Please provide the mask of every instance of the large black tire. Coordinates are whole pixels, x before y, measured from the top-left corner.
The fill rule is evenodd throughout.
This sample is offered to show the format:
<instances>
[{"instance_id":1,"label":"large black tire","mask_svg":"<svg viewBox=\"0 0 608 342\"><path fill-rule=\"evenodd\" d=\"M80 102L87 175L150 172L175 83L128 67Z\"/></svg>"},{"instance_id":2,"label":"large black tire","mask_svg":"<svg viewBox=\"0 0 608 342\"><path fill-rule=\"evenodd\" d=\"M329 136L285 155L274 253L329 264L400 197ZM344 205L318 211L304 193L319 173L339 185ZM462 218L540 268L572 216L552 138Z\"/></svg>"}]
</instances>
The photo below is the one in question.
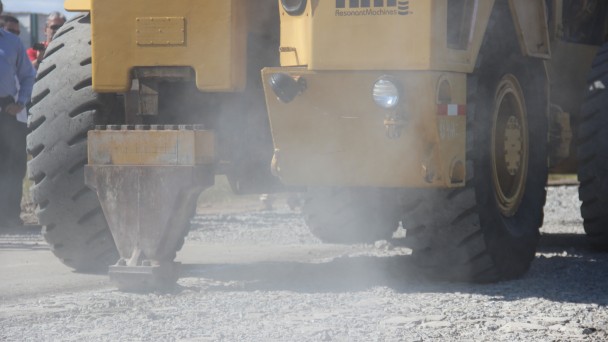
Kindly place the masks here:
<instances>
[{"instance_id":1,"label":"large black tire","mask_svg":"<svg viewBox=\"0 0 608 342\"><path fill-rule=\"evenodd\" d=\"M403 221L407 234L406 239L413 238L416 242L413 247L413 261L428 275L435 278L457 281L491 282L519 277L527 271L534 256L539 237L539 228L542 224L548 171L547 166L547 84L542 61L521 57L510 22L504 22L495 15L490 26L500 27L500 37L487 34L475 72L468 77L467 148L467 178L465 187L453 190L422 191L423 201L414 201L406 210Z\"/></svg>"},{"instance_id":2,"label":"large black tire","mask_svg":"<svg viewBox=\"0 0 608 342\"><path fill-rule=\"evenodd\" d=\"M388 189L362 188L315 188L309 190L306 195L302 209L307 224L312 234L324 242L331 243L366 243L386 239L390 239L399 226L399 197L395 191Z\"/></svg>"},{"instance_id":3,"label":"large black tire","mask_svg":"<svg viewBox=\"0 0 608 342\"><path fill-rule=\"evenodd\" d=\"M46 240L51 246L54 254L65 264L79 271L90 272L107 270L107 266L119 260L115 244L107 225L96 194L85 185L83 168L87 161L87 131L96 125L122 122L122 111L119 99L113 94L96 94L92 89L91 52L91 37L89 16L83 15L72 20L63 26L49 46L39 70L33 93L31 112L31 132L27 138L27 147L33 158L28 164L29 176L34 183L31 188L32 200L37 207L36 212Z\"/></svg>"},{"instance_id":4,"label":"large black tire","mask_svg":"<svg viewBox=\"0 0 608 342\"><path fill-rule=\"evenodd\" d=\"M577 153L579 161L578 165L579 197L582 202L581 207L581 213L584 220L584 228L592 243L596 246L604 249L608 248L608 88L608 48L608 42L600 48L592 66L588 81L589 86L585 102L582 108L578 132L579 139Z\"/></svg>"}]
</instances>

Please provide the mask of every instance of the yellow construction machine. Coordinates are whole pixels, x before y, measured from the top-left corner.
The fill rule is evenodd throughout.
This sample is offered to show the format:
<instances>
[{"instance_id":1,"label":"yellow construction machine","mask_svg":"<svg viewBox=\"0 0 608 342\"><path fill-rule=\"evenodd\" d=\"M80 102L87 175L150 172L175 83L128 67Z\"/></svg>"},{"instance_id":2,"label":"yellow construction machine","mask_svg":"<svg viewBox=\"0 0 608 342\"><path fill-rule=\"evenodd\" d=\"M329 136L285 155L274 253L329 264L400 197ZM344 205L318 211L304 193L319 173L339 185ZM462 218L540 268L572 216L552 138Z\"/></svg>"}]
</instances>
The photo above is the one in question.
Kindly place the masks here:
<instances>
[{"instance_id":1,"label":"yellow construction machine","mask_svg":"<svg viewBox=\"0 0 608 342\"><path fill-rule=\"evenodd\" d=\"M606 180L608 142L607 55L606 43L608 2L599 0L175 0L170 3L160 0L65 0L66 10L84 12L59 30L40 67L34 91L28 148L33 157L29 165L33 197L46 239L65 264L80 270L102 269L111 264L110 275L122 288L154 288L175 282L178 270L173 260L184 239L199 193L213 184L214 174L225 173L237 193L272 192L283 185L306 188L302 210L312 232L324 241L343 243L390 239L401 223L406 232L404 243L413 249L413 261L431 274L451 279L484 282L519 277L529 268L538 242L549 172L579 172L586 230L600 244L608 240ZM586 79L593 64L592 78Z\"/></svg>"},{"instance_id":2,"label":"yellow construction machine","mask_svg":"<svg viewBox=\"0 0 608 342\"><path fill-rule=\"evenodd\" d=\"M213 184L215 174L225 174L237 193L272 192L281 186L269 169L273 151L260 74L261 67L278 65L279 19L277 1L211 0L177 0L169 2L158 0L65 0L65 9L82 13L64 25L56 34L39 69L33 95L28 149L32 156L28 166L33 185L31 191L43 232L55 255L67 265L81 271L110 270L111 277L122 287L154 287L175 282L178 270L172 261L188 230L199 193Z\"/></svg>"},{"instance_id":3,"label":"yellow construction machine","mask_svg":"<svg viewBox=\"0 0 608 342\"><path fill-rule=\"evenodd\" d=\"M598 48L608 40L608 1L594 0L282 0L280 10L281 25L280 68L264 68L263 77L275 151L272 164L273 172L286 184L309 188L303 208L310 230L323 240L333 242L362 242L391 238L400 221L406 231L405 244L412 248L415 263L435 276L451 279L482 282L514 278L523 274L533 260L543 219L548 171L577 173L577 152L586 231L599 243L608 243L608 162L608 102L605 90L608 67L608 49L605 45L594 65L595 76L586 81ZM591 95L581 112L586 90Z\"/></svg>"}]
</instances>

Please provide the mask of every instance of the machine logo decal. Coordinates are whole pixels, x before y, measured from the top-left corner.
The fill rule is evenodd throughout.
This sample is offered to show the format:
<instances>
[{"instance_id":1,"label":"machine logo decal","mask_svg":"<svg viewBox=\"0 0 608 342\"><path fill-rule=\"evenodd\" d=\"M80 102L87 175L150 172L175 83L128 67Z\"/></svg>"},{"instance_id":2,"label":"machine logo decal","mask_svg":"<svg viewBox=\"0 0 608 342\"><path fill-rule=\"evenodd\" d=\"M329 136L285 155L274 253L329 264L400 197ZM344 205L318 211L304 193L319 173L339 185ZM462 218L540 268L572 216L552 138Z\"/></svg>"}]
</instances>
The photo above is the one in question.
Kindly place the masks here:
<instances>
[{"instance_id":1,"label":"machine logo decal","mask_svg":"<svg viewBox=\"0 0 608 342\"><path fill-rule=\"evenodd\" d=\"M409 6L410 0L336 0L336 5L335 16L395 16L399 15L403 16L412 14Z\"/></svg>"}]
</instances>

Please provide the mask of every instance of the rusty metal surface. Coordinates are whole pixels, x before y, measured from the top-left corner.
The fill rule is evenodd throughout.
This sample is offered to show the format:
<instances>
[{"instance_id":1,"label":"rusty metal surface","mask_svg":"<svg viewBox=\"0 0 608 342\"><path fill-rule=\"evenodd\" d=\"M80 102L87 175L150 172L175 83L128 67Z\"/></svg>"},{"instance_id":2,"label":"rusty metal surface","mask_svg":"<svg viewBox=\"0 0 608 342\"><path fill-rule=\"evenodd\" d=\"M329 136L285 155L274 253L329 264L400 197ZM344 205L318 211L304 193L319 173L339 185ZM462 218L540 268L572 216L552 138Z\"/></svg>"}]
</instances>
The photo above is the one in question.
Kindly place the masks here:
<instances>
[{"instance_id":1,"label":"rusty metal surface","mask_svg":"<svg viewBox=\"0 0 608 342\"><path fill-rule=\"evenodd\" d=\"M172 287L178 279L181 263L170 262L163 265L149 266L139 266L135 267L118 265L110 266L109 271L110 280L117 285L119 289L125 291L142 292L158 289L164 289Z\"/></svg>"},{"instance_id":2,"label":"rusty metal surface","mask_svg":"<svg viewBox=\"0 0 608 342\"><path fill-rule=\"evenodd\" d=\"M213 163L215 151L214 136L212 131L201 130L199 126L175 126L155 125L147 126L109 126L105 129L98 129L88 132L88 152L90 165L200 165Z\"/></svg>"},{"instance_id":3,"label":"rusty metal surface","mask_svg":"<svg viewBox=\"0 0 608 342\"><path fill-rule=\"evenodd\" d=\"M174 259L175 254L188 230L190 218L194 214L198 197L203 190L213 184L214 178L213 169L207 166L140 166L86 165L85 170L85 183L97 192L102 208L120 255L120 263L130 267L147 266L157 266L161 267Z\"/></svg>"},{"instance_id":4,"label":"rusty metal surface","mask_svg":"<svg viewBox=\"0 0 608 342\"><path fill-rule=\"evenodd\" d=\"M203 190L213 185L215 173L213 167L213 133L188 127L157 126L113 126L89 132L89 165L85 166L85 183L96 191L109 227L121 257L118 263L110 269L112 278L121 289L133 290L139 286L142 290L167 287L177 280L177 269L173 261L176 252L181 246L189 228L190 219L195 212L198 197Z\"/></svg>"}]
</instances>

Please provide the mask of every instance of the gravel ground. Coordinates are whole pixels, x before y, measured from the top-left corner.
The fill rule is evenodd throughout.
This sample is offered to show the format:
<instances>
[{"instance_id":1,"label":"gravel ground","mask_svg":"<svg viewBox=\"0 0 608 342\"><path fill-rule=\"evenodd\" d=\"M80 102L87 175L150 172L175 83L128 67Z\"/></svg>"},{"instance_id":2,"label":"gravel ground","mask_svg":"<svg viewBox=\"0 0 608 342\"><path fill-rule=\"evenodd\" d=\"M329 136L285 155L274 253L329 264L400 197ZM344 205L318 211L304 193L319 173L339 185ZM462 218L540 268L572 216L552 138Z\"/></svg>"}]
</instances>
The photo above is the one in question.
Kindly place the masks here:
<instances>
[{"instance_id":1,"label":"gravel ground","mask_svg":"<svg viewBox=\"0 0 608 342\"><path fill-rule=\"evenodd\" d=\"M487 285L433 282L420 278L409 265L407 251L382 242L371 245L345 246L325 246L309 234L299 214L281 206L271 212L250 210L228 214L204 213L195 218L186 245L205 244L234 253L236 247L256 246L239 261L186 264L177 289L172 293L133 294L107 289L7 299L0 306L0 341L86 340L223 341L587 341L608 341L608 295L605 290L608 279L602 272L608 268L608 254L597 253L589 248L583 235L576 187L553 187L549 190L541 245L530 271L523 279ZM278 248L286 254L306 255L305 260L292 260L288 257L256 262L260 254L270 255Z\"/></svg>"}]
</instances>

